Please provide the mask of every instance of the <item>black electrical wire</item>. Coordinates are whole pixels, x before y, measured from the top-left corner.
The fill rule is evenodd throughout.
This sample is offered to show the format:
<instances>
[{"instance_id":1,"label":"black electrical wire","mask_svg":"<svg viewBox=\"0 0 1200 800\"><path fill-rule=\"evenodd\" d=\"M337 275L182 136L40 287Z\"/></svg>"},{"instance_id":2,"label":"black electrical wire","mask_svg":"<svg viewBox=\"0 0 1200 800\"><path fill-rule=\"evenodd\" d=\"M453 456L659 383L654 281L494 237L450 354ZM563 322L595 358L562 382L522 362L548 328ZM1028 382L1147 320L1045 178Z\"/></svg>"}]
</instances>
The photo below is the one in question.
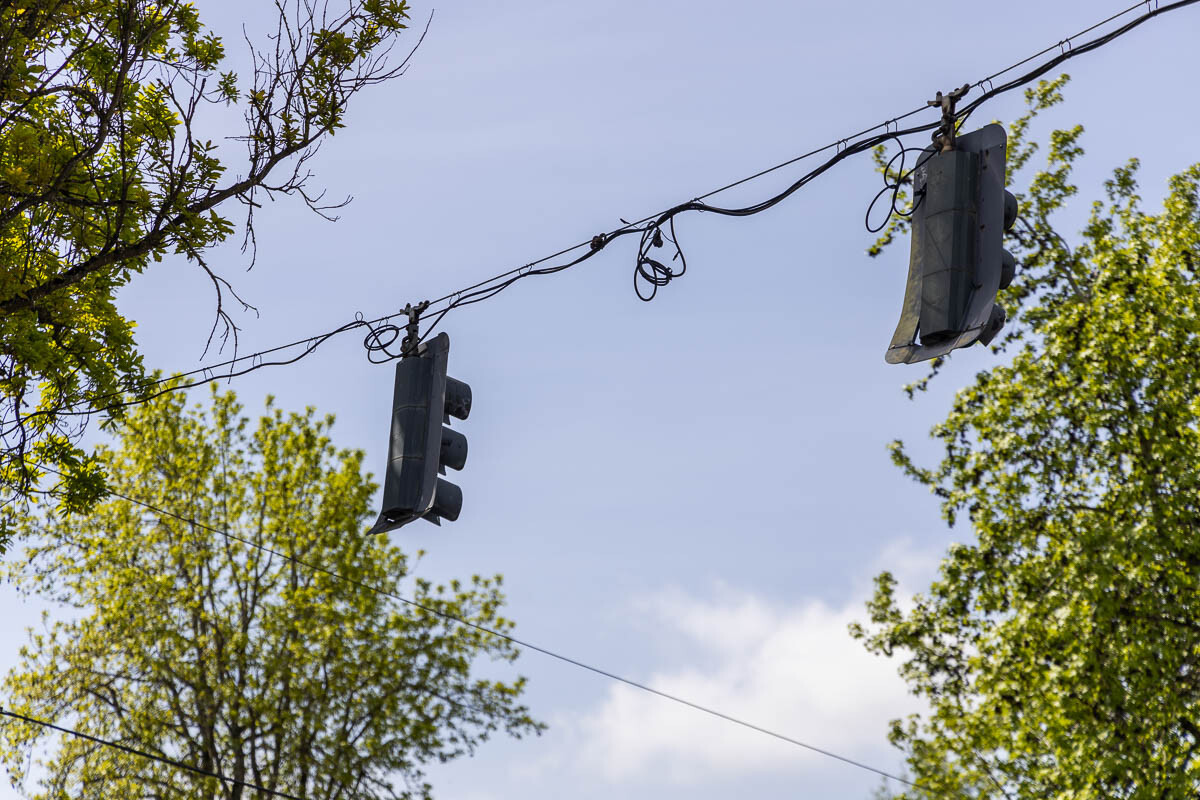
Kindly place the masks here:
<instances>
[{"instance_id":1,"label":"black electrical wire","mask_svg":"<svg viewBox=\"0 0 1200 800\"><path fill-rule=\"evenodd\" d=\"M996 86L991 82L999 75L1012 70L1015 66L994 74L971 85L982 88L985 83L991 87L979 97L955 113L955 121L959 126L982 104L997 96L1030 83L1066 61L1097 49L1127 33L1157 15L1193 4L1199 0L1182 0L1168 5L1153 9L1109 33L1077 46L1073 45L1073 39L1148 3L1143 1L1058 43L1059 55L1006 83ZM902 142L902 136L940 127L938 122L910 127L894 133L888 132L859 140L840 148L836 154L777 194L760 202L744 207L721 207L708 204L699 199L678 205L662 213L650 223L653 229L658 229L685 211L698 211L738 217L755 215L775 206L836 164L852 155L872 149L891 140ZM895 211L896 187L889 186L893 191L892 207ZM901 142L900 158L907 150ZM1042 51L1043 55L1054 47ZM1031 58L1017 64L1027 63ZM903 183L903 177L896 182Z\"/></svg>"},{"instance_id":2,"label":"black electrical wire","mask_svg":"<svg viewBox=\"0 0 1200 800\"><path fill-rule=\"evenodd\" d=\"M216 772L203 769L172 758L151 753L140 749L61 726L0 707L0 715L31 724L50 729L103 746L164 764L203 776L217 779L228 785L240 786L262 794L293 800L304 800L298 796L266 788L256 784L228 777Z\"/></svg>"},{"instance_id":3,"label":"black electrical wire","mask_svg":"<svg viewBox=\"0 0 1200 800\"><path fill-rule=\"evenodd\" d=\"M586 261L613 239L633 233L642 233L642 241L634 271L635 290L642 300L652 300L658 289L679 275L649 256L651 246L661 246L658 236L665 225L673 226L674 218L687 211L700 211L735 217L756 215L773 207L843 160L890 141L902 142L901 137L940 128L940 121L899 129L899 121L927 109L925 105L838 141L812 151L663 211L598 236L560 252L565 253L590 245L590 250L567 263L549 268L531 269L546 258L430 302L433 307L448 301L446 307L436 312L422 339L429 336L450 310L492 298L526 276L553 274ZM1065 61L1101 47L1157 15L1193 4L1199 0L1183 0L1150 10L1148 1L1139 2L1033 55L977 81L972 87L991 87L982 95L955 114L959 125L976 109L989 99L1029 83ZM749 206L733 208L714 206L703 201L710 197L829 149L837 150L833 156L774 196ZM1142 7L1148 6L1147 12L1118 29L1079 46L1073 46L1073 40ZM1060 54L1044 64L998 87L993 84L994 79L1056 49L1060 48ZM901 167L901 179L880 193L892 192L891 213L911 214L913 208L903 212L896 208L899 186L907 176ZM882 128L883 133L861 138ZM676 242L677 257L682 257L682 251ZM650 288L644 293L640 287L647 283ZM906 150L901 142L901 154Z\"/></svg>"},{"instance_id":4,"label":"black electrical wire","mask_svg":"<svg viewBox=\"0 0 1200 800\"><path fill-rule=\"evenodd\" d=\"M674 231L674 217L690 210L735 217L751 216L772 208L845 159L890 141L902 142L901 137L938 128L937 122L899 129L899 122L927 109L924 105L904 114L731 183L673 207L477 283L430 302L431 306L447 303L446 307L437 311L424 336L428 336L452 309L488 300L525 277L548 275L567 270L591 258L611 241L638 232L642 238L635 270L635 288L642 299L651 300L659 288L686 271L686 262ZM976 88L990 87L955 114L956 123L961 126L984 102L1035 80L1066 61L1099 48L1161 14L1189 6L1200 0L1182 0L1162 6L1155 0L1144 0L1020 61L970 85ZM420 604L402 596L366 585L318 566L115 492L113 496L189 523L343 581L354 583L435 615L509 641L514 644L783 741L916 788L915 783L866 764L770 730L550 650ZM370 330L363 342L369 353L383 352L393 358L387 348L400 332L391 322L401 314L395 313L367 321L360 318L325 333L145 384L141 390L201 374L201 380L170 385L157 393L74 412L58 412L64 416L89 414L101 409L111 410L146 402L165 393L193 387L209 381L240 376L263 367L295 363L335 335L364 326ZM711 197L836 147L836 154L771 198L743 207L719 207L703 202ZM276 796L300 800L294 796L239 781L180 762L2 709L0 714L53 729L129 753ZM667 225L682 268L677 272L648 255L651 247L662 247L662 228ZM1076 46L1073 40L1146 5L1147 12L1105 35ZM1059 48L1058 56L997 87L994 79ZM903 158L906 149L901 142L899 177L881 191L868 209L868 217L878 198L891 190L891 213L906 214L895 207L898 190L904 179ZM261 357L302 345L306 347L299 355L285 360L266 362ZM589 249L569 262L550 267L534 267L585 247ZM212 370L249 361L252 366L218 375ZM639 277L653 288L646 296L640 290ZM41 414L54 412L35 412L22 418L15 425ZM861 139L882 127L885 132Z\"/></svg>"},{"instance_id":5,"label":"black electrical wire","mask_svg":"<svg viewBox=\"0 0 1200 800\"><path fill-rule=\"evenodd\" d=\"M1198 0L1181 0L1160 6L1157 0L1144 0L1063 40L1012 66L976 82L971 86L983 88L986 84L989 88L982 95L961 109L957 115L959 124L966 120L978 107L994 97L1025 85L1040 77L1066 61L1099 48L1140 26L1149 20L1162 14L1195 4ZM1073 43L1075 39L1143 6L1149 9L1143 14L1108 33L1077 46ZM993 79L1055 49L1060 49L1059 55L1030 71L998 87L993 85Z\"/></svg>"},{"instance_id":6,"label":"black electrical wire","mask_svg":"<svg viewBox=\"0 0 1200 800\"><path fill-rule=\"evenodd\" d=\"M905 171L906 154L913 151L924 153L926 148L904 146L898 139L899 150L885 165L883 170L884 186L871 201L864 216L865 228L871 233L877 233L884 229L893 216L911 217L924 198L923 192L913 199L912 206L905 210L898 207L900 189L909 182L913 173L932 156L932 152L928 153L922 158L918 158L917 163L909 170ZM870 219L873 210L880 199L886 196L890 193L889 212L878 226L872 226ZM898 159L899 167L894 166Z\"/></svg>"},{"instance_id":7,"label":"black electrical wire","mask_svg":"<svg viewBox=\"0 0 1200 800\"><path fill-rule=\"evenodd\" d=\"M1159 0L1153 0L1154 8L1151 12L1151 0L1141 0L1140 1L1082 30L1071 36L999 71L976 82L973 86L981 87L1001 75L1014 70L1056 49L1060 49L1072 40L1091 32L1144 6L1151 15L1159 12Z\"/></svg>"},{"instance_id":8,"label":"black electrical wire","mask_svg":"<svg viewBox=\"0 0 1200 800\"><path fill-rule=\"evenodd\" d=\"M691 210L737 217L753 215L772 208L845 159L902 137L939 128L939 121L900 129L899 122L929 109L926 103L905 113L715 189L688 201L602 234L430 301L428 312L430 321L421 339L426 339L451 310L488 300L524 278L556 274L587 261L615 239L636 233L644 237L635 265L634 278L639 297L651 299L660 287L681 274L649 255L663 227L672 225L675 216ZM393 321L404 314L399 312L364 321L360 314L355 320L325 333L142 384L133 399L125 400L117 393L89 399L86 410L37 410L11 423L15 427L41 415L80 416L142 404L165 393L191 388L213 380L238 377L261 368L294 363L310 354L330 338L363 326L369 330L364 343L370 359L382 352L388 361L396 356L379 344L384 335L392 335ZM970 85L973 89L988 87L984 93L955 114L960 125L987 100L1027 84L1066 61L1099 48L1157 16L1191 5L1200 0L1181 0L1160 6L1156 0L1143 0ZM745 207L727 208L707 204L705 200L829 150L836 150L833 156L771 198ZM1074 40L1145 6L1146 12L1109 33L1076 46ZM996 87L993 80L1058 49L1060 54L1034 69ZM302 353L290 359L263 361L262 357L303 345ZM587 247L586 251L565 263L547 267L539 266ZM247 362L250 366L217 374L215 370ZM673 235L677 258L682 259L682 251ZM147 395L147 391L164 384L168 387ZM651 290L643 295L641 283L650 284ZM893 188L893 211L896 196Z\"/></svg>"},{"instance_id":9,"label":"black electrical wire","mask_svg":"<svg viewBox=\"0 0 1200 800\"><path fill-rule=\"evenodd\" d=\"M439 313L433 324L439 323L449 310L494 296L523 277L548 274L566 269L588 259L614 238L639 231L644 234L635 269L635 288L641 300L652 300L658 288L679 276L649 257L645 234L657 237L662 228L686 211L700 211L735 217L751 216L770 209L846 158L909 134L937 129L941 123L930 123L899 130L899 121L927 109L925 105L848 137L782 163L646 218L592 238L590 251L565 265L536 271L519 268L496 277L493 281L503 278L503 282L489 288L479 288L470 294L455 293L433 301L431 306L454 297L445 310ZM984 94L955 114L956 122L961 125L973 111L989 99L1027 84L1068 60L1096 49L1127 33L1155 16L1193 4L1199 0L1184 0L1159 7L1156 0L1143 0L1033 55L977 81L972 87L990 86ZM704 202L707 198L827 150L836 148L837 152L825 162L774 196L749 206L731 208L714 206ZM1147 6L1147 12L1117 29L1077 47L1073 40L1142 7ZM1057 48L1061 51L1058 56L997 88L993 80ZM638 283L639 278L652 288L644 295ZM892 210L896 211L897 187L892 187ZM865 139L860 138L881 128L884 132ZM475 286L486 287L490 281L485 281ZM570 250L583 247L583 242Z\"/></svg>"}]
</instances>

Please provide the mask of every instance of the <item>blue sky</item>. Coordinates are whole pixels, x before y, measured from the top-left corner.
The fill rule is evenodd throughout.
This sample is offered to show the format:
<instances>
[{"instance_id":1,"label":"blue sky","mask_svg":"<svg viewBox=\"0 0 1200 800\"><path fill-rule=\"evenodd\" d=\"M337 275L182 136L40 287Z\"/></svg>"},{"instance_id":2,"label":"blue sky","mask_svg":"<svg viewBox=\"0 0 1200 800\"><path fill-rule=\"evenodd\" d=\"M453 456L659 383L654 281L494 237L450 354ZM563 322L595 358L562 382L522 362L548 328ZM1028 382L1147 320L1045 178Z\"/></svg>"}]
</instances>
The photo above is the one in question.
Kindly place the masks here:
<instances>
[{"instance_id":1,"label":"blue sky","mask_svg":"<svg viewBox=\"0 0 1200 800\"><path fill-rule=\"evenodd\" d=\"M866 654L844 631L861 613L874 573L892 568L913 591L929 580L945 547L971 531L945 528L933 498L890 466L885 445L902 437L926 460L938 455L925 434L943 416L955 388L995 361L983 348L959 352L931 392L912 403L899 389L921 370L883 363L903 292L908 244L869 260L862 213L880 185L867 155L840 165L767 214L740 220L692 214L678 220L690 270L647 305L632 294L633 240L621 240L575 271L521 282L495 300L450 314L451 372L474 389L472 418L458 426L471 440L462 518L439 529L420 523L389 535L406 547L426 549L421 571L432 578L502 572L519 637L889 771L903 765L885 741L887 720L918 709L889 663ZM251 272L233 246L211 258L262 315L240 317L244 350L269 347L465 286L907 111L934 94L989 74L1119 9L1116 3L1018 1L939 8L884 2L817 3L665 1L592 4L532 0L519 4L464 2L442 6L406 77L362 96L314 166L330 196L355 196L337 224L323 223L296 202L276 202L259 211L259 260ZM592 798L865 798L878 778L529 652L517 666L530 680L528 703L552 728L538 740L488 742L476 756L430 770L440 796L462 800ZM1036 132L1081 122L1086 129L1079 196L1058 227L1071 239L1112 167L1139 155L1146 203L1156 204L1167 177L1194 162L1197 114L1184 77L1196 74L1198 9L1185 8L1071 63L1067 99ZM376 474L384 467L392 367L370 365L352 333L296 365L259 371L233 384L252 412L268 392L286 409L311 405L336 415L338 444L365 449ZM156 266L121 295L150 365L173 371L197 367L213 312L210 291L195 268L178 259ZM8 612L0 622L0 667L8 667L37 611L0 586ZM235 52L243 12L252 30L269 4L197 4ZM813 166L809 161L721 196L729 205L765 198ZM1022 108L1018 93L985 105L975 119L1010 121Z\"/></svg>"}]
</instances>

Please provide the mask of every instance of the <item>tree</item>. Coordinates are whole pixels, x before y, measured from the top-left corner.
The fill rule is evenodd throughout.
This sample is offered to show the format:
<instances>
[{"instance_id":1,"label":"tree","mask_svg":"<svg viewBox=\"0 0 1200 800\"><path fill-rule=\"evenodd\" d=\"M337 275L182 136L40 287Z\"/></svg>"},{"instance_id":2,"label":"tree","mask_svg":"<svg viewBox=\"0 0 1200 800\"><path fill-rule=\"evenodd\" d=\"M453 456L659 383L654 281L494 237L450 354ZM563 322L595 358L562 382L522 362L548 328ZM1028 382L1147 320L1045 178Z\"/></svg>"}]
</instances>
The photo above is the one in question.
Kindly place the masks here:
<instances>
[{"instance_id":1,"label":"tree","mask_svg":"<svg viewBox=\"0 0 1200 800\"><path fill-rule=\"evenodd\" d=\"M277 27L266 48L250 47L254 73L248 82L221 68L225 53L222 41L202 25L192 4L174 0L17 0L0 4L0 355L0 501L23 497L36 489L41 464L56 464L66 477L52 490L68 508L83 509L102 495L103 477L76 444L91 413L118 414L124 395L143 396L146 384L131 322L116 310L113 293L152 263L182 255L205 271L216 292L216 318L208 339L236 336L237 329L224 304L228 295L249 309L203 254L235 232L226 207L238 202L246 209L243 249L254 247L254 211L265 196L295 195L323 216L331 209L309 185L309 164L324 139L343 126L349 101L363 89L398 76L404 64L388 65L388 55L407 23L407 0L349 0L335 5L307 0L276 0ZM243 111L245 158L232 170L208 135L229 133L219 127L219 105L236 105Z\"/></svg>"},{"instance_id":2,"label":"tree","mask_svg":"<svg viewBox=\"0 0 1200 800\"><path fill-rule=\"evenodd\" d=\"M470 753L497 730L517 737L543 729L519 702L525 679L508 682L477 676L475 664L482 656L512 663L519 653L511 641L450 621L443 613L501 633L513 627L502 615L501 577L435 586L420 578L408 585L409 559L385 538L364 536L374 484L362 477L362 453L335 449L328 438L332 419L269 409L252 431L232 393L214 396L211 411L186 408L178 392L131 412L119 428L119 446L97 454L117 493L86 515L33 514L21 522L29 560L12 561L6 570L24 591L63 603L68 613L34 636L4 683L6 708L288 794L317 798L430 798L421 765ZM35 798L235 798L257 796L239 787L63 736L32 774L26 767L31 753L45 750L47 731L16 722L0 728L0 754L15 784L42 776ZM386 593L407 595L426 609L402 604ZM213 532L227 531L276 555ZM151 512L120 495L162 509Z\"/></svg>"},{"instance_id":3,"label":"tree","mask_svg":"<svg viewBox=\"0 0 1200 800\"><path fill-rule=\"evenodd\" d=\"M973 526L974 540L951 547L932 586L909 604L900 602L891 574L879 575L866 626L852 629L872 651L902 659L901 675L930 704L927 714L892 723L891 740L907 751L909 767L920 788L903 796L1006 798L1195 798L1200 787L1200 433L1200 164L1173 177L1160 214L1143 211L1137 192L1136 159L1115 170L1073 250L1052 230L1051 217L1076 191L1070 172L1080 154L1081 127L1051 133L1047 168L1035 174L1021 200L1019 275L1002 304L1021 311L1004 344L1012 360L984 369L956 397L947 418L932 430L946 454L934 468L917 465L898 441L894 459L909 475L939 496L949 524L965 519ZM1036 147L1028 141L1028 125L1036 111L1060 101L1063 78L1027 92L1032 111L1011 127L1014 172L1026 164Z\"/></svg>"}]
</instances>

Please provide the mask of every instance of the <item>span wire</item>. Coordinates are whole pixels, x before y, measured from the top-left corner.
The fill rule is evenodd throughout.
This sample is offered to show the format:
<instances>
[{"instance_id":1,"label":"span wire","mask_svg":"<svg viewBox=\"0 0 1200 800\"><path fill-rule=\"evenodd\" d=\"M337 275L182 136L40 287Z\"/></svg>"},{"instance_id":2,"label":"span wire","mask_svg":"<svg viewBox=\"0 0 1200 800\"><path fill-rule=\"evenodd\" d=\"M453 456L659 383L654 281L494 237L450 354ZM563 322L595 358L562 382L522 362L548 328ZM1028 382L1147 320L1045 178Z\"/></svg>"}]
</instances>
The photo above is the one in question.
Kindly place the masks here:
<instances>
[{"instance_id":1,"label":"span wire","mask_svg":"<svg viewBox=\"0 0 1200 800\"><path fill-rule=\"evenodd\" d=\"M899 129L899 122L928 109L924 104L905 113L702 194L692 200L641 219L481 281L431 301L429 310L435 314L425 336L453 309L490 299L525 277L555 274L588 260L615 239L634 233L642 233L647 225L659 228L684 211L704 211L729 216L749 216L773 207L842 160L903 136L935 129L941 124L936 122ZM330 331L141 384L133 399L123 400L119 392L88 399L89 408L81 410L38 410L19 418L11 424L16 427L42 415L81 416L142 404L168 392L192 388L213 380L231 379L265 367L292 364L309 355L328 340L352 329L390 326L403 312L394 312L368 321L360 317ZM1183 0L1160 6L1153 0L1143 0L970 85L988 90L959 111L957 117L960 123L987 100L1029 83L1065 61L1097 49L1155 17L1194 4L1200 0ZM707 204L707 199L834 148L835 155L775 196L743 208L724 208ZM1076 47L1074 40L1145 6L1148 11L1115 30ZM993 80L1057 49L1061 53L1037 68L997 87ZM584 248L589 249L569 262L545 268L540 265ZM303 346L298 356L265 362L262 357ZM250 366L217 374L216 370L248 362ZM165 384L165 388L148 395L144 392ZM860 138L880 130L884 131L867 139ZM0 432L5 436L15 428Z\"/></svg>"},{"instance_id":2,"label":"span wire","mask_svg":"<svg viewBox=\"0 0 1200 800\"><path fill-rule=\"evenodd\" d=\"M334 579L384 596L421 611L491 636L495 636L518 646L695 710L883 777L891 779L913 788L922 788L910 780L854 759L749 722L671 693L663 691L556 651L499 631L494 630L395 593L346 576L306 560L256 542L228 531L213 527L182 515L110 489L111 495L153 512L188 524Z\"/></svg>"},{"instance_id":3,"label":"span wire","mask_svg":"<svg viewBox=\"0 0 1200 800\"><path fill-rule=\"evenodd\" d=\"M169 757L155 754L117 742L105 739L0 707L0 715L56 731L109 748L154 761L203 776L217 779L228 785L238 786L252 790L261 794L293 800L304 800L298 796L260 786L260 785L228 777L216 772L203 769Z\"/></svg>"}]
</instances>

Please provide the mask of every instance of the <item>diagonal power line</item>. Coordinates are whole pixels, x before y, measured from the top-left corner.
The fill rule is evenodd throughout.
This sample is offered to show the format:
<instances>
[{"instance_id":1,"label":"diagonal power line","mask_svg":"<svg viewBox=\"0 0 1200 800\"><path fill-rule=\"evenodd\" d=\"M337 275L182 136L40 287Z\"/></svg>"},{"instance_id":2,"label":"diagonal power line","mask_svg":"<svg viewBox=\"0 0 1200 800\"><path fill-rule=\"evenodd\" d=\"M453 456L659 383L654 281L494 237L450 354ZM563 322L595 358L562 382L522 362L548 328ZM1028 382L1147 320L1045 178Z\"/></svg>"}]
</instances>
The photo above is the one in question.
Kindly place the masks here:
<instances>
[{"instance_id":1,"label":"diagonal power line","mask_svg":"<svg viewBox=\"0 0 1200 800\"><path fill-rule=\"evenodd\" d=\"M155 754L114 741L102 738L0 707L0 715L20 721L56 731L109 748L161 763L203 776L215 778L225 783L250 789L262 794L293 800L304 800L298 796L274 790L252 783L228 777L216 772L203 769L175 759Z\"/></svg>"},{"instance_id":2,"label":"diagonal power line","mask_svg":"<svg viewBox=\"0 0 1200 800\"><path fill-rule=\"evenodd\" d=\"M261 544L228 531L210 526L185 516L110 489L111 495L148 510L183 522L337 580L378 594L454 623L503 640L562 662L756 732L912 787L919 788L914 782L876 767L829 750L780 733L671 693L663 691L608 670L516 637L478 624L395 593L346 576L319 565Z\"/></svg>"},{"instance_id":3,"label":"diagonal power line","mask_svg":"<svg viewBox=\"0 0 1200 800\"><path fill-rule=\"evenodd\" d=\"M438 298L429 305L445 304L434 317L434 326L452 309L487 299L525 277L553 274L575 266L591 258L615 238L655 230L686 210L709 211L730 216L746 216L772 207L844 159L901 136L933 129L937 122L900 129L899 122L927 109L922 105L906 113L713 190L694 199L633 222ZM430 614L499 638L543 655L787 743L918 789L914 782L859 761L766 728L521 639L479 625L402 596L347 577L320 566L122 494L111 491L112 495L157 513L166 515L344 582L354 584ZM960 121L991 98L1027 84L1067 60L1096 50L1153 18L1200 1L1184 0L1161 5L1157 0L1143 0L970 85L984 90L982 95L960 111ZM106 404L102 401L117 398L116 394L91 399L89 409L65 413L83 416L100 410L144 403L158 395L191 387L218 378L233 378L267 366L290 364L304 358L329 339L348 331L366 327L369 341L380 326L390 326L399 314L388 314L369 321L359 318L327 332L143 384L142 393L165 384L162 390L131 400ZM704 204L704 200L829 150L836 150L834 155L779 194L745 209L724 209ZM0 708L0 715L41 726L148 759L279 797L301 800L290 795L226 777L171 759ZM1146 11L1115 30L1078 45L1074 40L1145 6ZM995 79L1057 50L1058 54L1028 72L997 86ZM303 346L303 351L291 358L267 362L264 357ZM581 249L584 253L565 263L545 268L541 265ZM36 411L17 422L25 421L45 412ZM225 366L231 368L220 375L215 371ZM193 382L178 381L201 375Z\"/></svg>"}]
</instances>

